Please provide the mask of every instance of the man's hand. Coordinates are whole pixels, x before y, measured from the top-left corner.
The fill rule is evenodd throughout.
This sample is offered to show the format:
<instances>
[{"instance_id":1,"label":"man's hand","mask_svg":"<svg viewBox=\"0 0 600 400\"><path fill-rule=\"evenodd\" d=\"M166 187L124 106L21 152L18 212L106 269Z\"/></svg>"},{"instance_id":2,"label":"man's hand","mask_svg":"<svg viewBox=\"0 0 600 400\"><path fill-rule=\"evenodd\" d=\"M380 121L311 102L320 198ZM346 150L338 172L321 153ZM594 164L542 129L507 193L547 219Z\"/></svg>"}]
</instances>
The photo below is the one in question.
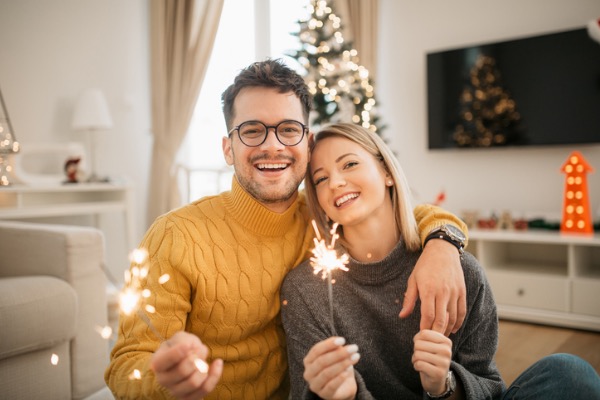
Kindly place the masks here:
<instances>
[{"instance_id":1,"label":"man's hand","mask_svg":"<svg viewBox=\"0 0 600 400\"><path fill-rule=\"evenodd\" d=\"M314 345L303 360L305 369L303 377L309 385L311 391L324 399L354 399L357 391L357 386L353 367L358 361L360 357L357 345L345 345L345 340L340 337L331 337Z\"/></svg>"},{"instance_id":2,"label":"man's hand","mask_svg":"<svg viewBox=\"0 0 600 400\"><path fill-rule=\"evenodd\" d=\"M167 341L162 343L158 350L152 356L150 367L154 371L158 383L168 389L171 394L179 399L185 400L200 399L210 393L215 387L221 376L223 368L223 361L219 359L213 361L206 372L197 366L207 358L209 351L196 335L185 332L178 332Z\"/></svg>"},{"instance_id":3,"label":"man's hand","mask_svg":"<svg viewBox=\"0 0 600 400\"><path fill-rule=\"evenodd\" d=\"M460 262L460 254L452 244L440 239L433 239L428 241L408 281L407 291L404 298L403 307L400 313L401 318L407 317L414 309L418 297L421 301L421 316L420 329L430 329L448 335L455 332L462 326L466 313L466 290L463 271Z\"/></svg>"}]
</instances>

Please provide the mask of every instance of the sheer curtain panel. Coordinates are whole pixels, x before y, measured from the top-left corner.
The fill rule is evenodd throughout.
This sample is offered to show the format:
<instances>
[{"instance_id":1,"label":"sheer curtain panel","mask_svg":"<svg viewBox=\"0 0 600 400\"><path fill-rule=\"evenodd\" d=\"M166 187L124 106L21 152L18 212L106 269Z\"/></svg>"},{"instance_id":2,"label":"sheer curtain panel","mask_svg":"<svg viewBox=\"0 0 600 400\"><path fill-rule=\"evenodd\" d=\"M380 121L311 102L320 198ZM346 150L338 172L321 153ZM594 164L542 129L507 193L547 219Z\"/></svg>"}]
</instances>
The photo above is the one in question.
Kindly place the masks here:
<instances>
[{"instance_id":1,"label":"sheer curtain panel","mask_svg":"<svg viewBox=\"0 0 600 400\"><path fill-rule=\"evenodd\" d=\"M151 224L156 217L179 205L179 191L175 168L176 156L187 131L206 71L218 27L224 0L152 0L150 7L151 76L152 82L152 122L153 144L148 201L147 223Z\"/></svg>"},{"instance_id":2,"label":"sheer curtain panel","mask_svg":"<svg viewBox=\"0 0 600 400\"><path fill-rule=\"evenodd\" d=\"M378 25L378 0L334 0L344 26L344 37L353 42L353 47L358 51L358 55L361 64L369 70L369 76L375 80L377 65Z\"/></svg>"}]
</instances>

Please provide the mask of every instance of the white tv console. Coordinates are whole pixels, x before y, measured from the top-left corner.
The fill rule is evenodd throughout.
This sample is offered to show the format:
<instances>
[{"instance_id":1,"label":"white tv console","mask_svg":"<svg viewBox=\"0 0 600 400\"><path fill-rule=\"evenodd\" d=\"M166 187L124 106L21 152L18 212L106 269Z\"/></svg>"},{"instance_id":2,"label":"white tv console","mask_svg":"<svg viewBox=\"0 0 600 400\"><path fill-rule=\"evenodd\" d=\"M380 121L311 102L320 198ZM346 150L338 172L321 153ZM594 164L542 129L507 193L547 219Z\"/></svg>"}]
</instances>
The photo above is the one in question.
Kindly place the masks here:
<instances>
[{"instance_id":1,"label":"white tv console","mask_svg":"<svg viewBox=\"0 0 600 400\"><path fill-rule=\"evenodd\" d=\"M469 242L467 250L476 256L485 270L494 294L500 318L552 325L600 331L600 235L589 236L567 235L554 231L532 230L525 231L505 230L487 230L471 229L469 233Z\"/></svg>"}]
</instances>

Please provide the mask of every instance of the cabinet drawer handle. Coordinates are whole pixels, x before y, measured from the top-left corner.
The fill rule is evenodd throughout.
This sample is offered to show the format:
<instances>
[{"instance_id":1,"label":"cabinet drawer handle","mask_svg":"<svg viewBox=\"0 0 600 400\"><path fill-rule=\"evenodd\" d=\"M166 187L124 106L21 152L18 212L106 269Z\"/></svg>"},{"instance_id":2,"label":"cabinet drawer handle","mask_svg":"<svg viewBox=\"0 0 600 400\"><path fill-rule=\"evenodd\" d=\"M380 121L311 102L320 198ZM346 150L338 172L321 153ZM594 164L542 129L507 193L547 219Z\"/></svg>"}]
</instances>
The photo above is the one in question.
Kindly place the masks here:
<instances>
[{"instance_id":1,"label":"cabinet drawer handle","mask_svg":"<svg viewBox=\"0 0 600 400\"><path fill-rule=\"evenodd\" d=\"M522 288L519 288L517 291L517 295L520 297L524 296L525 292L526 291Z\"/></svg>"}]
</instances>

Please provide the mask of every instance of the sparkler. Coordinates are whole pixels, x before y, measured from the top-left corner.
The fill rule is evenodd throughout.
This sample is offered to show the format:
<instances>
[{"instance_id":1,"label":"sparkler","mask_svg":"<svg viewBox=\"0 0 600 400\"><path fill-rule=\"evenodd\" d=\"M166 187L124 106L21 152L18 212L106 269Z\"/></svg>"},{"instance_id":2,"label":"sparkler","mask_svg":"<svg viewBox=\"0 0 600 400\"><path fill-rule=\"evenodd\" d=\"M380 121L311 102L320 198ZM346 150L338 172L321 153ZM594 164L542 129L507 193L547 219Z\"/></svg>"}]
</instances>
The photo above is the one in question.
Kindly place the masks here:
<instances>
[{"instance_id":1,"label":"sparkler","mask_svg":"<svg viewBox=\"0 0 600 400\"><path fill-rule=\"evenodd\" d=\"M130 253L131 268L125 271L124 287L119 294L119 309L126 315L130 315L136 313L160 341L166 343L169 347L171 344L156 328L146 313L155 313L155 309L151 304L146 304L146 300L151 296L151 291L144 287L148 273L149 266L147 262L148 254L145 249L135 249ZM207 373L209 368L207 363L200 358L194 357L193 361L197 369L202 373ZM112 329L109 327L96 327L103 338L109 338L112 334ZM141 379L141 374L136 368L129 377L130 380ZM167 282L170 278L168 274L164 274L157 280L161 285Z\"/></svg>"},{"instance_id":2,"label":"sparkler","mask_svg":"<svg viewBox=\"0 0 600 400\"><path fill-rule=\"evenodd\" d=\"M339 224L335 222L330 231L331 237L331 241L328 246L321 237L315 221L311 221L317 237L313 239L315 246L312 252L314 256L310 258L311 265L313 266L315 275L321 273L321 277L328 280L328 293L330 313L330 321L332 332L335 333L333 313L332 271L338 269L348 271L346 265L349 261L349 256L344 253L339 259L335 248L335 243L339 236L336 232Z\"/></svg>"}]
</instances>

